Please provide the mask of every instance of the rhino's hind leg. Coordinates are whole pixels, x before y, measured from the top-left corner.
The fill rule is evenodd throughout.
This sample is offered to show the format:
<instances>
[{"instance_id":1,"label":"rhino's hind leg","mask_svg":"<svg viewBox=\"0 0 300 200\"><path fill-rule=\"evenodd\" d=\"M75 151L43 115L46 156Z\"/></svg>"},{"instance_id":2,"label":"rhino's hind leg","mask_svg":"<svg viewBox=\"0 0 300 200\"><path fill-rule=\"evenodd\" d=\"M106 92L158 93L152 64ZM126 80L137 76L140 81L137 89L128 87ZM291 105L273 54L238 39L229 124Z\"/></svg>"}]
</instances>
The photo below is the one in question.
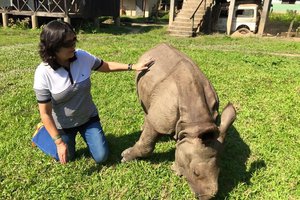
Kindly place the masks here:
<instances>
[{"instance_id":1,"label":"rhino's hind leg","mask_svg":"<svg viewBox=\"0 0 300 200\"><path fill-rule=\"evenodd\" d=\"M153 152L157 138L159 134L159 133L152 128L151 124L149 124L145 119L143 130L139 139L135 144L134 146L127 149L122 152L121 156L123 157L121 161L124 162L133 160L137 158L144 157L148 156Z\"/></svg>"}]
</instances>

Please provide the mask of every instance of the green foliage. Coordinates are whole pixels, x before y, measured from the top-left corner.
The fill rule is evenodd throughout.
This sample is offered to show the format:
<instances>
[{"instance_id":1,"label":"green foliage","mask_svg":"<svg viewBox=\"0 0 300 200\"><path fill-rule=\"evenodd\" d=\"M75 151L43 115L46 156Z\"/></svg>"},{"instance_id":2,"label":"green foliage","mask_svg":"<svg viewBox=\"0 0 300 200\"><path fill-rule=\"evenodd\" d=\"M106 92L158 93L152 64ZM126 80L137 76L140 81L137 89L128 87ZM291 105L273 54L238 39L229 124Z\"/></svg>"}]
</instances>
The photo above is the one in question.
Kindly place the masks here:
<instances>
[{"instance_id":1,"label":"green foliage","mask_svg":"<svg viewBox=\"0 0 300 200\"><path fill-rule=\"evenodd\" d=\"M291 10L292 11L289 11L285 13L270 13L269 17L270 21L282 22L289 23L290 23L294 18L296 22L300 22L300 14L295 12Z\"/></svg>"},{"instance_id":2,"label":"green foliage","mask_svg":"<svg viewBox=\"0 0 300 200\"><path fill-rule=\"evenodd\" d=\"M221 35L205 36L194 38L174 38L166 34L166 27L156 26L143 27L139 26L113 28L105 26L93 33L87 31L78 34L79 41L78 47L86 50L107 61L130 63L136 62L141 54L161 42L167 42L186 54L196 63L211 81L219 95L221 110L230 100L237 107L238 117L228 134L225 144L225 148L220 161L221 171L219 181L219 192L215 199L300 199L300 142L299 134L300 92L300 44L292 40L259 38L233 38ZM110 150L109 161L103 165L96 165L89 155L82 138L77 137L77 159L64 166L57 163L37 149L31 147L31 138L35 126L39 121L37 105L32 88L34 70L40 61L37 51L40 30L0 29L0 108L1 112L0 129L0 199L176 199L193 199L194 195L184 179L175 175L170 168L174 159L175 142L167 137L162 138L157 144L154 154L148 158L128 163L120 163L121 152L135 143L139 136L139 131L143 121L143 114L136 95L133 72L103 73L93 73L92 78L92 92L94 100L98 107L103 127L108 139Z\"/></svg>"},{"instance_id":3,"label":"green foliage","mask_svg":"<svg viewBox=\"0 0 300 200\"><path fill-rule=\"evenodd\" d=\"M23 19L16 19L16 20L12 18L9 18L8 21L8 27L16 29L28 29L30 26L30 19L31 18L27 17Z\"/></svg>"}]
</instances>

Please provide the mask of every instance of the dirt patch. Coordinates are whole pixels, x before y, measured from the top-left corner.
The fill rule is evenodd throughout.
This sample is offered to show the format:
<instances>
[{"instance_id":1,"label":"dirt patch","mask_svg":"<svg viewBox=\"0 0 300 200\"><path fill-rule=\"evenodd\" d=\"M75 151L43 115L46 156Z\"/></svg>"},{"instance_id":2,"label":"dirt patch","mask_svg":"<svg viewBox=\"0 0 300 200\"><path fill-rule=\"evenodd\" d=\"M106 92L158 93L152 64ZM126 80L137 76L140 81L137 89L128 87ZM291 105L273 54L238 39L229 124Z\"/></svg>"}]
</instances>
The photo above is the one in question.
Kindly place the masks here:
<instances>
[{"instance_id":1,"label":"dirt patch","mask_svg":"<svg viewBox=\"0 0 300 200\"><path fill-rule=\"evenodd\" d=\"M267 37L273 39L279 39L283 40L290 41L300 42L300 37L289 37L283 36L277 35L279 36L270 35L269 36L268 34L263 37Z\"/></svg>"}]
</instances>

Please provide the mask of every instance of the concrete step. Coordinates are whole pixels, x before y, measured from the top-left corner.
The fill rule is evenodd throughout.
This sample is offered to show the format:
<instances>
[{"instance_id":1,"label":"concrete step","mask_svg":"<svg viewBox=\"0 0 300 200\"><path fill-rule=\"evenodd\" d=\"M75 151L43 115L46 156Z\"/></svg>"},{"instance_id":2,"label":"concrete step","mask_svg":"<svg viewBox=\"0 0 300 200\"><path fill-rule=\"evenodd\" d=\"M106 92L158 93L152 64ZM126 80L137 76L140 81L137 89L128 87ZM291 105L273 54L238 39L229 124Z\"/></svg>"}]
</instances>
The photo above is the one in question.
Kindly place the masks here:
<instances>
[{"instance_id":1,"label":"concrete step","mask_svg":"<svg viewBox=\"0 0 300 200\"><path fill-rule=\"evenodd\" d=\"M192 37L193 35L192 31L188 32L169 32L169 35L177 37Z\"/></svg>"},{"instance_id":2,"label":"concrete step","mask_svg":"<svg viewBox=\"0 0 300 200\"><path fill-rule=\"evenodd\" d=\"M195 13L192 11L186 10L182 10L176 15L186 15L186 16L190 17ZM205 15L203 14L205 14L205 10L202 10L197 12L196 11L195 16Z\"/></svg>"},{"instance_id":3,"label":"concrete step","mask_svg":"<svg viewBox=\"0 0 300 200\"><path fill-rule=\"evenodd\" d=\"M192 21L187 22L183 21L173 21L172 24L172 26L180 26L191 27L192 25Z\"/></svg>"},{"instance_id":4,"label":"concrete step","mask_svg":"<svg viewBox=\"0 0 300 200\"><path fill-rule=\"evenodd\" d=\"M184 2L182 6L182 9L191 8L195 10L198 6L200 2L201 1L199 1L195 3L191 2L188 3ZM213 3L209 1L207 1L205 5L204 1L200 6L199 9L204 9L204 7L207 7L211 5Z\"/></svg>"},{"instance_id":5,"label":"concrete step","mask_svg":"<svg viewBox=\"0 0 300 200\"><path fill-rule=\"evenodd\" d=\"M190 20L191 19L191 15L183 14L178 14L175 18L176 21L176 18L181 19L185 19ZM194 20L201 20L203 18L204 14L199 14L198 16L198 14L194 16Z\"/></svg>"},{"instance_id":6,"label":"concrete step","mask_svg":"<svg viewBox=\"0 0 300 200\"><path fill-rule=\"evenodd\" d=\"M199 5L200 1L198 2L191 2L183 3L182 8L185 6L190 7L196 9ZM209 5L207 3L205 4L204 2L199 6L202 7L205 5Z\"/></svg>"},{"instance_id":7,"label":"concrete step","mask_svg":"<svg viewBox=\"0 0 300 200\"><path fill-rule=\"evenodd\" d=\"M201 21L199 20L200 21L195 21L193 22L192 20L188 21L180 21L176 20L172 22L172 26L179 26L192 27L194 24L194 27L198 25Z\"/></svg>"},{"instance_id":8,"label":"concrete step","mask_svg":"<svg viewBox=\"0 0 300 200\"><path fill-rule=\"evenodd\" d=\"M191 24L191 19L187 18L180 17L176 17L174 20L174 21L179 22L186 22L186 23L190 22Z\"/></svg>"},{"instance_id":9,"label":"concrete step","mask_svg":"<svg viewBox=\"0 0 300 200\"><path fill-rule=\"evenodd\" d=\"M192 18L184 16L181 16L177 19L180 19L180 21L185 21L190 20L190 21L194 20L195 21L199 21L203 19L203 15L199 16L194 16L194 18ZM185 19L187 20L182 20ZM176 18L175 19L176 21Z\"/></svg>"},{"instance_id":10,"label":"concrete step","mask_svg":"<svg viewBox=\"0 0 300 200\"><path fill-rule=\"evenodd\" d=\"M197 8L199 6L200 0L187 0L183 2L182 8L177 15L174 20L174 21L168 30L169 34L173 36L184 37L192 37L196 29L198 24L200 23L204 16L206 11L206 7L210 5L213 1L214 0L206 0L206 2L203 2L200 6L195 14L193 19L190 19Z\"/></svg>"},{"instance_id":11,"label":"concrete step","mask_svg":"<svg viewBox=\"0 0 300 200\"><path fill-rule=\"evenodd\" d=\"M171 26L167 29L170 31L176 31L174 32L179 31L184 31L188 32L193 30L191 26L187 27L188 26Z\"/></svg>"},{"instance_id":12,"label":"concrete step","mask_svg":"<svg viewBox=\"0 0 300 200\"><path fill-rule=\"evenodd\" d=\"M191 27L189 30L185 30L184 27L181 31L181 29L172 29L170 26L168 29L169 32L176 33L190 33L190 35L193 31ZM176 28L175 26L174 28Z\"/></svg>"},{"instance_id":13,"label":"concrete step","mask_svg":"<svg viewBox=\"0 0 300 200\"><path fill-rule=\"evenodd\" d=\"M182 7L182 9L192 9L194 12L198 6L198 4L183 4ZM208 6L203 4L199 6L201 7L198 8L198 10L204 9L205 6Z\"/></svg>"}]
</instances>

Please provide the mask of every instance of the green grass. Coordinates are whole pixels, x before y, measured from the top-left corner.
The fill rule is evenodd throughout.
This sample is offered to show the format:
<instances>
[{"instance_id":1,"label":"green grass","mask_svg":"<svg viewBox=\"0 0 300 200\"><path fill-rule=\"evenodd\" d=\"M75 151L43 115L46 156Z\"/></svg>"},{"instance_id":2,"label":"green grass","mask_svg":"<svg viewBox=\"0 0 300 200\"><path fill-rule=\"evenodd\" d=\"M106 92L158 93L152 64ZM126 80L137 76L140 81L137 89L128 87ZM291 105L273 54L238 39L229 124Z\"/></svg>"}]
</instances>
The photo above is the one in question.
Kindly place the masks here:
<instances>
[{"instance_id":1,"label":"green grass","mask_svg":"<svg viewBox=\"0 0 300 200\"><path fill-rule=\"evenodd\" d=\"M216 199L288 199L295 200L300 198L300 138L299 134L300 92L300 43L292 40L260 38L232 38L221 35L202 36L195 38L174 38L166 35L166 27L121 27L117 28L105 27L92 33L82 31L78 36L79 40L78 47L86 50L107 61L136 62L141 54L160 42L168 42L192 58L212 82L218 93L221 103L221 109L229 101L233 102L238 112L238 117L228 135L220 162L221 171L219 181L219 192ZM42 153L39 149L31 147L31 138L35 126L39 121L37 105L32 87L34 71L40 61L37 51L40 30L28 30L0 29L0 107L1 113L0 128L0 199L194 199L193 195L184 179L175 175L170 168L174 158L175 142L165 137L157 144L154 154L149 158L122 164L120 160L122 151L133 144L139 138L139 131L143 121L143 114L136 95L133 72L103 73L92 74L92 93L99 110L103 127L108 139L111 153L108 162L103 165L96 165L89 155L85 145L81 138L77 137L77 159L64 166L57 163ZM130 33L137 29L139 33Z\"/></svg>"}]
</instances>

